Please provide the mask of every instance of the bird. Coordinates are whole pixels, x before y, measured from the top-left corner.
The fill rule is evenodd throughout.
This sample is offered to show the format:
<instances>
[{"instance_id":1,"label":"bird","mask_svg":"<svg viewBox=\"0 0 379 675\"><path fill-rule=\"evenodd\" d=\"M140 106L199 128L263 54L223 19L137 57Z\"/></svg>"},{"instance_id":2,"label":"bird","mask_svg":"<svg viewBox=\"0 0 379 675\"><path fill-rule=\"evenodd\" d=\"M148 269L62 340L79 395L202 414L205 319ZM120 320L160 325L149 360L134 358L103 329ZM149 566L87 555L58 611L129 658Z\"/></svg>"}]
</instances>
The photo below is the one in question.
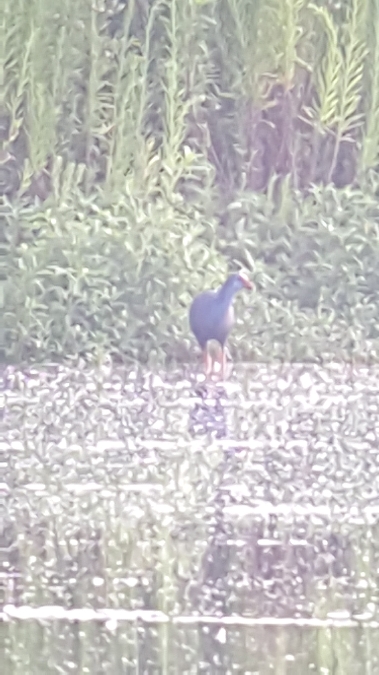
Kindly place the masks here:
<instances>
[{"instance_id":1,"label":"bird","mask_svg":"<svg viewBox=\"0 0 379 675\"><path fill-rule=\"evenodd\" d=\"M226 342L229 334L234 324L234 317L233 300L236 293L243 288L252 289L254 285L241 272L230 275L219 289L203 291L193 299L189 311L189 321L190 327L202 351L206 377L212 373L214 362L208 350L208 343L211 339L219 343L220 348L221 378L225 379L226 357Z\"/></svg>"}]
</instances>

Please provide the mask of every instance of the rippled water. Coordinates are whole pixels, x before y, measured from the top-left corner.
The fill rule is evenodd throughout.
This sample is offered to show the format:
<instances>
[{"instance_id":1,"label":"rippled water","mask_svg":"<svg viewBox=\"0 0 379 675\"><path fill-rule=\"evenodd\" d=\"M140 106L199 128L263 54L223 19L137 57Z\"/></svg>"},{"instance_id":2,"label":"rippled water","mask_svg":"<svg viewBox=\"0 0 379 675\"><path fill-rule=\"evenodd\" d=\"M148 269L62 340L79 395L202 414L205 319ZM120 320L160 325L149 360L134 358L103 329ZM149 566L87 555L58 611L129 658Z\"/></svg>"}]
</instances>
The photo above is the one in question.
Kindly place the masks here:
<instances>
[{"instance_id":1,"label":"rippled water","mask_svg":"<svg viewBox=\"0 0 379 675\"><path fill-rule=\"evenodd\" d=\"M379 673L379 649L374 638L378 631L379 511L378 407L379 369L332 364L325 367L307 365L239 366L226 383L204 383L202 377L181 370L154 374L139 370L50 368L23 372L8 368L5 375L3 426L6 432L0 446L5 475L4 582L7 668L12 675L30 664L27 672L176 673L218 672L223 673Z\"/></svg>"}]
</instances>

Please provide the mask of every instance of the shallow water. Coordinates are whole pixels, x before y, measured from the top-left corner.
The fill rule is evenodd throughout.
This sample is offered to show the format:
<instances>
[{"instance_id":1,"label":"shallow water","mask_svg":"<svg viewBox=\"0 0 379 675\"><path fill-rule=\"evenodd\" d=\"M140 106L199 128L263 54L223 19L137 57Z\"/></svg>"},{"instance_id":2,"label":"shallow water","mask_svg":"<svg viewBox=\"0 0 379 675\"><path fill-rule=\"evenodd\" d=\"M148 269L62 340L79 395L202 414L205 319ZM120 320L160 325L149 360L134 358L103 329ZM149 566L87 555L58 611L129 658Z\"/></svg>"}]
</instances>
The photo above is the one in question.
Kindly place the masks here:
<instances>
[{"instance_id":1,"label":"shallow water","mask_svg":"<svg viewBox=\"0 0 379 675\"><path fill-rule=\"evenodd\" d=\"M289 365L239 365L226 383L204 383L202 377L182 370L156 373L122 369L72 369L56 367L21 372L8 367L5 377L2 454L6 503L3 576L5 589L4 623L8 672L36 672L173 673L177 672L264 673L379 673L379 649L374 638L378 631L379 510L378 409L379 367Z\"/></svg>"}]
</instances>

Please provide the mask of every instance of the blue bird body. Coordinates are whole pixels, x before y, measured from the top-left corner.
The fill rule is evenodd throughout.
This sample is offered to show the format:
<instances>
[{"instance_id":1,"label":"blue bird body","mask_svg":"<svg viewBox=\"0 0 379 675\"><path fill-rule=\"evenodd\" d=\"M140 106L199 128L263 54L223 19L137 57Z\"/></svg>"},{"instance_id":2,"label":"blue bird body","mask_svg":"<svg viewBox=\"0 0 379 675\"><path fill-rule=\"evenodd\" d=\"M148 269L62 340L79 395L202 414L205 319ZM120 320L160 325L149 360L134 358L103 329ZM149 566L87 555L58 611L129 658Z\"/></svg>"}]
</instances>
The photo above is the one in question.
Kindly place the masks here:
<instances>
[{"instance_id":1,"label":"blue bird body","mask_svg":"<svg viewBox=\"0 0 379 675\"><path fill-rule=\"evenodd\" d=\"M251 282L240 274L232 274L219 289L215 290L204 291L194 298L189 311L189 320L191 329L195 336L203 352L206 373L209 374L209 369L214 367L212 362L210 365L207 344L210 340L214 340L218 342L221 348L221 367L223 377L226 363L225 350L225 345L229 334L234 324L234 310L232 305L235 294L243 288L252 288Z\"/></svg>"}]
</instances>

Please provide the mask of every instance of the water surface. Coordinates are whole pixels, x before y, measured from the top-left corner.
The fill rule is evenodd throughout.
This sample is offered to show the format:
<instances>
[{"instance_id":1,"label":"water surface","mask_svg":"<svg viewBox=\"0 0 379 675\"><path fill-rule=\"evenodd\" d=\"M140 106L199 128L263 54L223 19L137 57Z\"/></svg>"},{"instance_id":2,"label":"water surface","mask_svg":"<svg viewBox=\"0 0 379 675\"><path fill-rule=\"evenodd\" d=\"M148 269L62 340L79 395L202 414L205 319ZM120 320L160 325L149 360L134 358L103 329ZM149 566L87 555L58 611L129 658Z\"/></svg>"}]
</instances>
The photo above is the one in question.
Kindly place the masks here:
<instances>
[{"instance_id":1,"label":"water surface","mask_svg":"<svg viewBox=\"0 0 379 675\"><path fill-rule=\"evenodd\" d=\"M5 374L2 456L6 472L4 487L7 506L5 525L5 605L3 609L8 672L36 672L173 673L179 672L262 673L379 673L378 621L379 513L378 411L379 369L338 364L325 365L239 365L226 383L204 383L201 377L184 370L151 373L142 370L51 367L20 372L10 367Z\"/></svg>"}]
</instances>

